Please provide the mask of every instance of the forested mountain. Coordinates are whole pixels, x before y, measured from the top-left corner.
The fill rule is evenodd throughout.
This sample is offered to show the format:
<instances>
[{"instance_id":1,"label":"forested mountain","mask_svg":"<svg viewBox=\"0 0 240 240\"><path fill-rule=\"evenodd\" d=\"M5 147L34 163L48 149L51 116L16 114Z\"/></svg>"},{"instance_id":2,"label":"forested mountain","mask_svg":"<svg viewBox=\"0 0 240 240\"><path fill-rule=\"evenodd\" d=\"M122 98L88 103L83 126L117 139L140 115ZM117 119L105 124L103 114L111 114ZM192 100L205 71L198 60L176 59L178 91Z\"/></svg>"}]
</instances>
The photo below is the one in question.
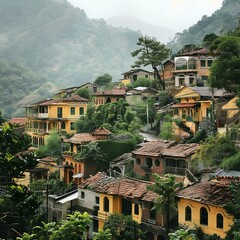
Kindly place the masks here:
<instances>
[{"instance_id":1,"label":"forested mountain","mask_svg":"<svg viewBox=\"0 0 240 240\"><path fill-rule=\"evenodd\" d=\"M41 78L35 75L33 71L19 64L11 62L0 60L0 109L5 119L15 116L24 116L25 111L24 106L27 103L32 102L36 102L42 98L51 96L53 91L57 91L57 88L52 84L48 82L46 78Z\"/></svg>"},{"instance_id":2,"label":"forested mountain","mask_svg":"<svg viewBox=\"0 0 240 240\"><path fill-rule=\"evenodd\" d=\"M224 35L231 30L235 29L238 25L238 19L240 16L240 0L224 0L221 8L213 13L212 16L207 17L206 15L202 17L202 19L188 29L183 31L182 33L177 33L172 41L166 45L171 48L173 53L175 53L182 49L183 45L191 44L200 45L205 35L210 33L214 33L217 35ZM193 11L197 11L197 9L193 9Z\"/></svg>"},{"instance_id":3,"label":"forested mountain","mask_svg":"<svg viewBox=\"0 0 240 240\"><path fill-rule=\"evenodd\" d=\"M107 72L113 76L119 78L121 73L128 69L132 62L131 52L135 49L137 40L140 34L134 31L126 29L118 29L108 25L104 20L92 20L88 19L84 11L74 7L65 0L12 0L8 1L4 0L0 0L0 59L16 61L30 68L40 76L46 76L53 83L61 87L68 87L74 85L79 85L82 83L92 81L98 76Z\"/></svg>"}]
</instances>

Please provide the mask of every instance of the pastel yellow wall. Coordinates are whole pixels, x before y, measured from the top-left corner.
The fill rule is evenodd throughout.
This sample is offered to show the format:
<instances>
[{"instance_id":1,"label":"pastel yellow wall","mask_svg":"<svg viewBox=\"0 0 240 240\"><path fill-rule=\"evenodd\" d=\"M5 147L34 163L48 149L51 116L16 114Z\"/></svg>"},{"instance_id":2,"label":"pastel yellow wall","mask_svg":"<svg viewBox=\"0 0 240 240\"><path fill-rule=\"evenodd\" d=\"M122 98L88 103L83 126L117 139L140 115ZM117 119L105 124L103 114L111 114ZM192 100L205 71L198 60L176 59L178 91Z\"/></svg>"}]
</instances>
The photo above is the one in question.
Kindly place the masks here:
<instances>
[{"instance_id":1,"label":"pastel yellow wall","mask_svg":"<svg viewBox=\"0 0 240 240\"><path fill-rule=\"evenodd\" d=\"M131 80L129 79L124 79L120 81L122 82L121 83L125 85L131 84Z\"/></svg>"},{"instance_id":2,"label":"pastel yellow wall","mask_svg":"<svg viewBox=\"0 0 240 240\"><path fill-rule=\"evenodd\" d=\"M138 223L140 224L142 221L142 208L138 203L139 209L139 214L138 215L134 214L134 205L135 205L133 202L132 207L132 219Z\"/></svg>"},{"instance_id":3,"label":"pastel yellow wall","mask_svg":"<svg viewBox=\"0 0 240 240\"><path fill-rule=\"evenodd\" d=\"M194 228L196 226L200 226L203 232L210 235L214 234L214 233L218 235L222 238L224 238L226 234L226 231L228 231L230 227L230 226L233 222L233 218L229 215L226 212L224 208L215 206L213 205L206 205L201 203L186 199L180 199L178 203L178 220L179 224L184 225L185 225L190 228ZM205 207L207 209L208 213L208 226L202 225L200 225L200 209L201 207ZM224 221L224 225L223 229L220 229L216 227L216 217L218 213L222 214ZM188 205L191 208L192 212L192 221L185 221L185 209Z\"/></svg>"}]
</instances>

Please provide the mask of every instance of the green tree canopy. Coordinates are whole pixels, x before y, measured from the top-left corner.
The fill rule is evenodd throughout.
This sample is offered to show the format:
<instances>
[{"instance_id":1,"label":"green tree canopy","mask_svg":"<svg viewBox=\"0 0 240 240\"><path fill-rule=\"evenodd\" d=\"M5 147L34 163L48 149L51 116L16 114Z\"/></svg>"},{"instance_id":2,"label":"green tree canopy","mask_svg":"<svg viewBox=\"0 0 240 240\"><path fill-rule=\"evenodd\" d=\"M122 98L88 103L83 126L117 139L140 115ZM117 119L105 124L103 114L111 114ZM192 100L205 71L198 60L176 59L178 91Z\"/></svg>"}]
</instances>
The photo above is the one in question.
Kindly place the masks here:
<instances>
[{"instance_id":1,"label":"green tree canopy","mask_svg":"<svg viewBox=\"0 0 240 240\"><path fill-rule=\"evenodd\" d=\"M78 94L79 96L90 100L92 97L90 90L85 87L83 87L79 89L76 91L77 96Z\"/></svg>"},{"instance_id":2,"label":"green tree canopy","mask_svg":"<svg viewBox=\"0 0 240 240\"><path fill-rule=\"evenodd\" d=\"M134 88L139 87L150 87L151 83L151 80L147 78L141 77L142 78L138 78L133 84L133 86Z\"/></svg>"},{"instance_id":3,"label":"green tree canopy","mask_svg":"<svg viewBox=\"0 0 240 240\"><path fill-rule=\"evenodd\" d=\"M240 36L221 36L216 39L210 49L213 51L217 51L220 55L218 59L214 61L211 67L210 72L210 83L212 87L223 88L228 89L236 89L235 86L239 84L240 74Z\"/></svg>"},{"instance_id":4,"label":"green tree canopy","mask_svg":"<svg viewBox=\"0 0 240 240\"><path fill-rule=\"evenodd\" d=\"M110 74L106 73L105 74L97 77L93 83L99 86L106 86L112 82L112 76Z\"/></svg>"},{"instance_id":5,"label":"green tree canopy","mask_svg":"<svg viewBox=\"0 0 240 240\"><path fill-rule=\"evenodd\" d=\"M154 184L148 186L147 189L152 191L156 193L158 195L155 201L154 205L154 209L155 209L161 213L166 214L166 218L167 220L166 224L166 228L167 234L169 230L170 214L171 211L175 211L177 210L176 205L176 194L179 189L180 189L181 185L181 183L177 182L176 181L174 176L170 175L166 175L163 177L159 176L158 174L154 174L155 181Z\"/></svg>"},{"instance_id":6,"label":"green tree canopy","mask_svg":"<svg viewBox=\"0 0 240 240\"><path fill-rule=\"evenodd\" d=\"M140 37L138 40L137 44L140 48L131 53L133 57L138 57L138 58L135 62L135 64L131 67L138 67L143 66L145 67L149 65L153 68L155 75L159 81L159 83L162 89L165 90L165 84L164 79L162 79L159 73L159 69L157 68L161 67L163 69L162 63L169 55L170 49L166 48L167 47L163 44L159 42L154 39L151 39L147 37Z\"/></svg>"}]
</instances>

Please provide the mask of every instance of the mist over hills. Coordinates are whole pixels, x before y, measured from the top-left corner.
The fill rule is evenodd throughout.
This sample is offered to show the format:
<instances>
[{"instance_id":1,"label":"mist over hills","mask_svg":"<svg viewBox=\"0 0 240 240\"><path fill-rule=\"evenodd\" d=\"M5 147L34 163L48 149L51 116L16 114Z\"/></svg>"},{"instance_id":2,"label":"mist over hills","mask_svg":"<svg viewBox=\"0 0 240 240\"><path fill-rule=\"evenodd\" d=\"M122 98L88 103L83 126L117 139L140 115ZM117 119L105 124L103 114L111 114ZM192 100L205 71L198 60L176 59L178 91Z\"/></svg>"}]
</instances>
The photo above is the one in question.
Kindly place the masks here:
<instances>
[{"instance_id":1,"label":"mist over hills","mask_svg":"<svg viewBox=\"0 0 240 240\"><path fill-rule=\"evenodd\" d=\"M154 25L140 20L138 18L127 15L117 15L119 16L115 16L108 19L106 19L106 22L111 25L116 27L127 28L137 31L139 31L144 35L151 36L149 37L154 37L159 41L166 44L168 42L174 37L175 33L174 31L165 26Z\"/></svg>"},{"instance_id":2,"label":"mist over hills","mask_svg":"<svg viewBox=\"0 0 240 240\"><path fill-rule=\"evenodd\" d=\"M8 1L0 0L0 58L17 61L34 70L37 74L45 76L52 82L58 85L75 85L94 80L97 76L107 72L116 78L130 66L133 62L131 55L131 51L135 50L137 40L140 35L139 33L128 29L118 29L107 25L104 20L92 20L88 19L84 11L74 7L66 1L46 0L23 0L25 1L14 0Z\"/></svg>"}]
</instances>

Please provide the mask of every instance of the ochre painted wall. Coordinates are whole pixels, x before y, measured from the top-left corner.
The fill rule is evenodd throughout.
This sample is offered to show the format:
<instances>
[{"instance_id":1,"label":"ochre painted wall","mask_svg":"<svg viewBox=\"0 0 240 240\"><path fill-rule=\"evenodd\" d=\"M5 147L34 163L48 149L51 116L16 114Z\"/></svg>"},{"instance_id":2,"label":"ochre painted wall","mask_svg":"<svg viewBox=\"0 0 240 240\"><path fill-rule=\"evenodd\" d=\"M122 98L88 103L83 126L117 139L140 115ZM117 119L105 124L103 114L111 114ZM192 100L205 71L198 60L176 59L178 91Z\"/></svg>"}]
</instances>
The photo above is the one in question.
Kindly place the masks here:
<instances>
[{"instance_id":1,"label":"ochre painted wall","mask_svg":"<svg viewBox=\"0 0 240 240\"><path fill-rule=\"evenodd\" d=\"M233 222L233 218L229 215L228 215L223 207L218 207L218 206L202 204L202 203L186 199L181 198L178 203L178 220L179 224L188 226L189 228L193 228L197 226L201 227L202 231L206 234L212 235L214 233L218 235L222 238L224 238L226 234L225 232L229 230L230 226ZM205 207L207 209L208 213L208 226L200 224L200 211L201 207ZM223 225L223 229L217 228L217 224L216 219L218 213L222 214L224 221ZM190 221L186 221L185 218L185 209L188 205L191 209L192 213L192 220Z\"/></svg>"}]
</instances>

